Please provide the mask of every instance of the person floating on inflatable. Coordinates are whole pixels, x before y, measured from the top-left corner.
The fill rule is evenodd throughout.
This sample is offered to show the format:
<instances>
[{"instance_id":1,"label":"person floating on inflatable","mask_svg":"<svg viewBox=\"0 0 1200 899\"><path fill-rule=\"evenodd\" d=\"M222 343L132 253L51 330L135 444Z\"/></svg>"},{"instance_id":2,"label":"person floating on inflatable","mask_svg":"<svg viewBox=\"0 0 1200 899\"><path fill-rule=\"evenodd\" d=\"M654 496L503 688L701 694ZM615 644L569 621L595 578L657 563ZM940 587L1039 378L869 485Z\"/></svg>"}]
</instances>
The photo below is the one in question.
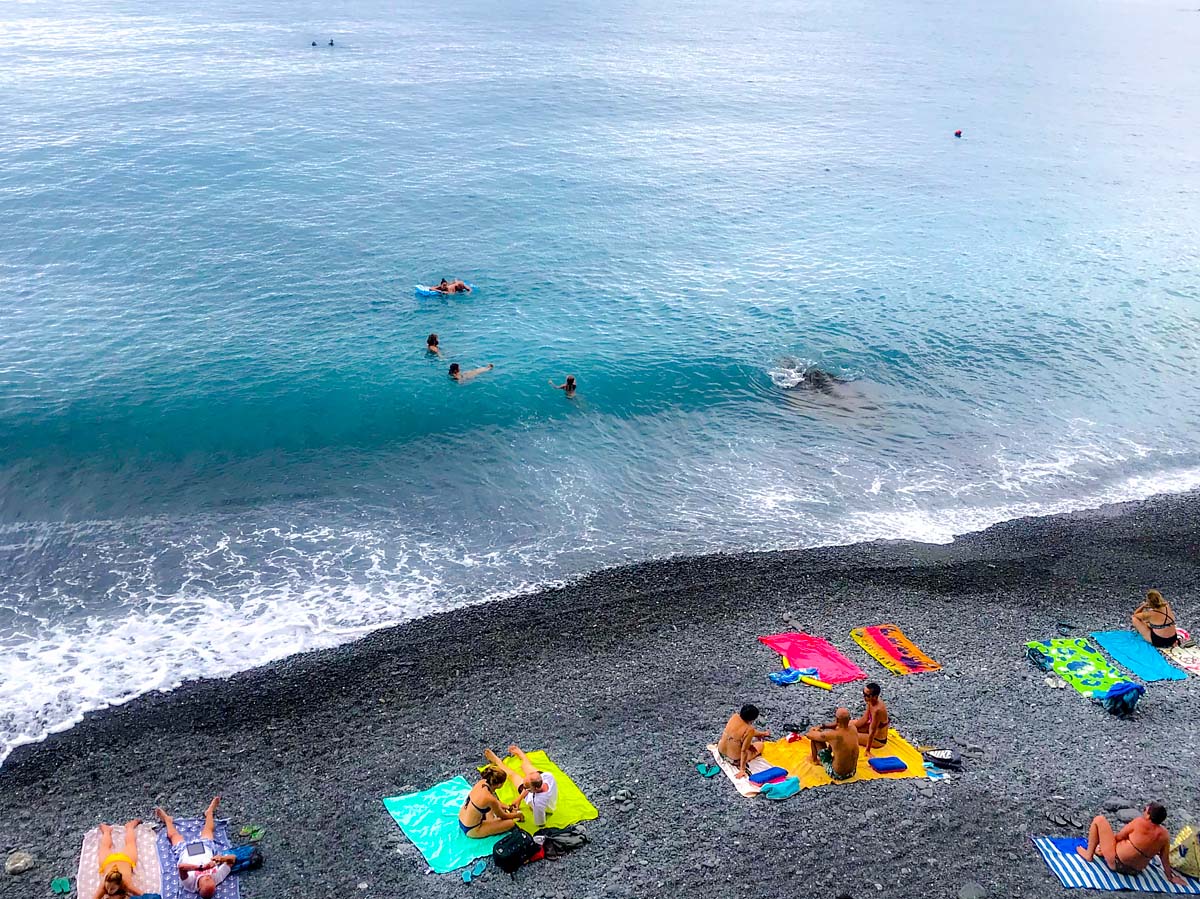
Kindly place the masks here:
<instances>
[{"instance_id":1,"label":"person floating on inflatable","mask_svg":"<svg viewBox=\"0 0 1200 899\"><path fill-rule=\"evenodd\" d=\"M435 291L445 293L468 293L472 290L466 283L460 280L456 280L452 282L448 282L444 277L439 284L431 289Z\"/></svg>"},{"instance_id":2,"label":"person floating on inflatable","mask_svg":"<svg viewBox=\"0 0 1200 899\"><path fill-rule=\"evenodd\" d=\"M962 138L963 133L961 129L954 131L954 136L957 138Z\"/></svg>"}]
</instances>

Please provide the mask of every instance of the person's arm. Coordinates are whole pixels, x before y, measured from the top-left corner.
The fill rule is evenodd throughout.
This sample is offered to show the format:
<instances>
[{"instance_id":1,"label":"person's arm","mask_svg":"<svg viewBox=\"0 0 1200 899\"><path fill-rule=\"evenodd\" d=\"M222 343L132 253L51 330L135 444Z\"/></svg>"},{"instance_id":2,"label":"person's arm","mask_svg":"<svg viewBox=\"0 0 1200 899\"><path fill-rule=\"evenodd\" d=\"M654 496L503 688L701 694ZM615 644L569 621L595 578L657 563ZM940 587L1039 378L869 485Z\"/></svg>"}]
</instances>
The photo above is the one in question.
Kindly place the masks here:
<instances>
[{"instance_id":1,"label":"person's arm","mask_svg":"<svg viewBox=\"0 0 1200 899\"><path fill-rule=\"evenodd\" d=\"M105 888L103 880L100 885L94 894L93 899L100 899L104 896Z\"/></svg>"},{"instance_id":2,"label":"person's arm","mask_svg":"<svg viewBox=\"0 0 1200 899\"><path fill-rule=\"evenodd\" d=\"M555 384L552 379L548 379L548 383L553 387L560 390L564 390L566 387L565 383L562 385Z\"/></svg>"},{"instance_id":3,"label":"person's arm","mask_svg":"<svg viewBox=\"0 0 1200 899\"><path fill-rule=\"evenodd\" d=\"M143 895L143 891L131 885L126 884L125 888L126 892L129 896L139 896Z\"/></svg>"},{"instance_id":4,"label":"person's arm","mask_svg":"<svg viewBox=\"0 0 1200 899\"><path fill-rule=\"evenodd\" d=\"M1164 841L1162 850L1159 857L1163 870L1165 876L1171 883L1177 886L1184 886L1187 882L1173 871L1170 861L1170 840L1168 836Z\"/></svg>"},{"instance_id":5,"label":"person's arm","mask_svg":"<svg viewBox=\"0 0 1200 899\"><path fill-rule=\"evenodd\" d=\"M217 864L227 864L231 866L237 862L237 856L233 854L224 854L220 855L217 855L213 857L212 861Z\"/></svg>"}]
</instances>

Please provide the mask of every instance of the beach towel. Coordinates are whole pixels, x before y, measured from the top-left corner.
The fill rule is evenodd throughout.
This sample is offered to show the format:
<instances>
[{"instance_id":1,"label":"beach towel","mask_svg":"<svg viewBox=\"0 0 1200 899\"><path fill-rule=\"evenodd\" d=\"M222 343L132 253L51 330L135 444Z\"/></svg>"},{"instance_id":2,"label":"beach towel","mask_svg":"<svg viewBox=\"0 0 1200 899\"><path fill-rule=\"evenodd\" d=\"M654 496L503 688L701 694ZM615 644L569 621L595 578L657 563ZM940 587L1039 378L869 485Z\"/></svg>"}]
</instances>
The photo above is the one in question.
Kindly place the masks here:
<instances>
[{"instance_id":1,"label":"beach towel","mask_svg":"<svg viewBox=\"0 0 1200 899\"><path fill-rule=\"evenodd\" d=\"M826 640L804 633L790 632L760 637L758 639L786 659L785 665L794 668L817 668L819 680L830 684L843 683L867 678L862 670Z\"/></svg>"},{"instance_id":2,"label":"beach towel","mask_svg":"<svg viewBox=\"0 0 1200 899\"><path fill-rule=\"evenodd\" d=\"M852 639L877 661L893 674L899 676L936 671L941 669L940 665L925 654L909 639L899 627L893 624L856 628L850 632Z\"/></svg>"},{"instance_id":3,"label":"beach towel","mask_svg":"<svg viewBox=\"0 0 1200 899\"><path fill-rule=\"evenodd\" d=\"M1117 669L1084 638L1055 638L1045 641L1033 641L1026 643L1031 658L1043 668L1050 668L1082 695L1092 698L1098 691L1101 695L1115 685L1126 681Z\"/></svg>"},{"instance_id":4,"label":"beach towel","mask_svg":"<svg viewBox=\"0 0 1200 899\"><path fill-rule=\"evenodd\" d=\"M1087 845L1082 838L1034 837L1033 841L1051 870L1066 888L1086 888L1104 891L1121 891L1154 892L1181 895L1200 895L1200 880L1188 878L1188 884L1181 887L1173 885L1166 878L1157 859L1138 875L1132 876L1119 874L1110 870L1099 855L1090 863L1084 861L1075 851L1076 847Z\"/></svg>"},{"instance_id":5,"label":"beach towel","mask_svg":"<svg viewBox=\"0 0 1200 899\"><path fill-rule=\"evenodd\" d=\"M721 770L743 797L751 797L757 795L763 787L752 782L749 777L743 778L737 777L738 769L721 755L716 744L709 744L707 748L713 756ZM753 775L766 770L772 766L760 756L752 761L747 767L748 774Z\"/></svg>"},{"instance_id":6,"label":"beach towel","mask_svg":"<svg viewBox=\"0 0 1200 899\"><path fill-rule=\"evenodd\" d=\"M895 756L908 765L906 770L883 773L874 771L861 752L855 776L843 781L833 781L820 764L811 761L810 742L806 737L790 743L785 739L765 744L763 751L763 758L766 764L779 766L787 770L790 775L798 777L801 789L882 779L927 778L922 755L893 729L889 729L888 743L883 747L875 750L873 754Z\"/></svg>"},{"instance_id":7,"label":"beach towel","mask_svg":"<svg viewBox=\"0 0 1200 899\"><path fill-rule=\"evenodd\" d=\"M1142 680L1148 682L1164 680L1184 680L1188 677L1185 672L1168 663L1160 652L1137 633L1129 630L1093 632L1091 637L1120 664Z\"/></svg>"},{"instance_id":8,"label":"beach towel","mask_svg":"<svg viewBox=\"0 0 1200 899\"><path fill-rule=\"evenodd\" d=\"M477 839L465 836L458 823L458 813L472 788L465 778L459 776L435 785L424 791L383 799L384 807L405 835L420 851L431 868L437 873L446 873L468 865L477 858L490 856L499 836Z\"/></svg>"},{"instance_id":9,"label":"beach towel","mask_svg":"<svg viewBox=\"0 0 1200 899\"><path fill-rule=\"evenodd\" d=\"M138 856L138 863L133 872L133 886L143 892L161 893L161 869L157 848L155 830L150 824L144 823L138 829L136 841ZM76 880L77 895L89 899L94 896L100 885L99 862L100 829L96 827L84 834ZM112 828L113 852L121 852L125 844L125 826L121 825Z\"/></svg>"},{"instance_id":10,"label":"beach towel","mask_svg":"<svg viewBox=\"0 0 1200 899\"><path fill-rule=\"evenodd\" d=\"M1176 646L1160 649L1161 654L1172 663L1190 674L1200 676L1200 647L1195 646L1189 647Z\"/></svg>"},{"instance_id":11,"label":"beach towel","mask_svg":"<svg viewBox=\"0 0 1200 899\"><path fill-rule=\"evenodd\" d=\"M563 827L598 817L598 811L569 776L562 771L543 751L533 751L526 754L531 764L540 771L552 775L557 785L558 797L554 811L548 815L546 826ZM496 792L497 798L506 805L517 801L517 789L510 780ZM526 820L517 826L533 835L539 828L527 806L522 806L526 813ZM521 771L519 759L510 755L503 760L504 766L517 773Z\"/></svg>"},{"instance_id":12,"label":"beach towel","mask_svg":"<svg viewBox=\"0 0 1200 899\"><path fill-rule=\"evenodd\" d=\"M176 858L164 827L157 834L157 850L160 867L163 872L161 894L164 899L195 899L196 894L184 890L178 875ZM198 840L205 823L203 818L174 818L174 825L186 842ZM227 852L232 848L227 819L216 819L213 840L218 855ZM215 899L239 899L239 875L230 874L217 888Z\"/></svg>"}]
</instances>

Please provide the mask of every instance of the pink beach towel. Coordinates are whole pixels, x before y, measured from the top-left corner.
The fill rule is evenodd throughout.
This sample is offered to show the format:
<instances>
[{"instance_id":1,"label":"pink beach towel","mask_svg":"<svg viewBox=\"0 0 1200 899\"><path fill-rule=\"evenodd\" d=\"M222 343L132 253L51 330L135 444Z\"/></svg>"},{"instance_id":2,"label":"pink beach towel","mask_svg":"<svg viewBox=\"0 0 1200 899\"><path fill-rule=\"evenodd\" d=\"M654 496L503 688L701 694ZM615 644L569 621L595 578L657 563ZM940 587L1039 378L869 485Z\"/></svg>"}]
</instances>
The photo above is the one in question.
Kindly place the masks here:
<instances>
[{"instance_id":1,"label":"pink beach towel","mask_svg":"<svg viewBox=\"0 0 1200 899\"><path fill-rule=\"evenodd\" d=\"M856 665L831 644L822 638L803 633L792 632L758 637L760 641L787 659L792 668L817 668L818 679L827 683L843 683L866 678L866 674Z\"/></svg>"}]
</instances>

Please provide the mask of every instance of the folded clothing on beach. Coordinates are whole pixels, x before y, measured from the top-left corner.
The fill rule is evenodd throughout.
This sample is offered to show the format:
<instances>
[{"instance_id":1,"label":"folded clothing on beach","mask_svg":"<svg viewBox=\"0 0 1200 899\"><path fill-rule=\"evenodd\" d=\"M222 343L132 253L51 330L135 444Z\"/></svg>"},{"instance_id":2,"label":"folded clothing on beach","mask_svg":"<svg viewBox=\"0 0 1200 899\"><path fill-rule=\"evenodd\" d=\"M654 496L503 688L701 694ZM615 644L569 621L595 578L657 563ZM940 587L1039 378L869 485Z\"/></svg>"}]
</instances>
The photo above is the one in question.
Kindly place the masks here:
<instances>
[{"instance_id":1,"label":"folded clothing on beach","mask_svg":"<svg viewBox=\"0 0 1200 899\"><path fill-rule=\"evenodd\" d=\"M500 836L476 839L465 835L458 822L458 814L472 788L465 778L459 776L435 785L424 791L383 799L384 807L405 835L420 851L431 868L437 873L446 873L468 865L477 858L489 856Z\"/></svg>"},{"instance_id":2,"label":"folded clothing on beach","mask_svg":"<svg viewBox=\"0 0 1200 899\"><path fill-rule=\"evenodd\" d=\"M159 891L164 899L194 899L196 894L186 891L179 877L175 853L164 828L158 831L156 844L160 867L163 874L162 887ZM205 822L203 818L174 818L175 827L186 843L198 841ZM213 842L217 854L228 853L233 845L229 835L227 819L217 819L215 823ZM214 899L239 899L239 876L230 873L217 887Z\"/></svg>"},{"instance_id":3,"label":"folded clothing on beach","mask_svg":"<svg viewBox=\"0 0 1200 899\"><path fill-rule=\"evenodd\" d=\"M1051 669L1078 692L1090 698L1106 693L1114 685L1127 681L1113 665L1094 647L1085 638L1054 638L1044 641L1033 641L1025 643L1030 659L1044 669Z\"/></svg>"},{"instance_id":4,"label":"folded clothing on beach","mask_svg":"<svg viewBox=\"0 0 1200 899\"><path fill-rule=\"evenodd\" d=\"M133 871L133 886L143 892L156 893L161 892L162 870L157 849L155 830L151 825L144 823L138 827L136 839L138 862ZM98 827L90 830L84 835L76 881L76 889L78 896L88 899L95 895L100 885L99 864L101 860L99 852L101 834ZM125 826L121 825L112 827L113 852L122 854L125 844Z\"/></svg>"},{"instance_id":5,"label":"folded clothing on beach","mask_svg":"<svg viewBox=\"0 0 1200 899\"><path fill-rule=\"evenodd\" d=\"M518 823L519 827L532 835L542 826L565 827L586 820L596 819L599 813L570 777L566 774L543 751L535 750L525 755L538 771L551 774L557 786L558 795L553 811L548 814L546 825L535 824L533 813L527 805L521 805L525 814L525 821ZM509 804L517 802L517 790L510 778L497 792L497 797L502 803ZM513 756L508 756L503 761L504 766L517 774L521 772L520 760Z\"/></svg>"},{"instance_id":6,"label":"folded clothing on beach","mask_svg":"<svg viewBox=\"0 0 1200 899\"><path fill-rule=\"evenodd\" d=\"M811 758L810 741L806 738L790 742L786 739L764 744L763 758L767 764L784 768L790 775L798 777L801 788L807 788L882 779L926 778L922 755L895 730L890 728L888 740L884 747L873 752L884 752L899 759L906 766L900 771L876 772L860 752L855 776L834 782L819 762L813 762Z\"/></svg>"},{"instance_id":7,"label":"folded clothing on beach","mask_svg":"<svg viewBox=\"0 0 1200 899\"><path fill-rule=\"evenodd\" d=\"M721 755L716 744L709 744L707 748L726 777L730 780L741 795L745 797L751 797L758 794L762 788L759 784L753 782L749 777L738 778L738 768ZM773 767L760 756L751 761L747 766L748 775L757 774Z\"/></svg>"},{"instance_id":8,"label":"folded clothing on beach","mask_svg":"<svg viewBox=\"0 0 1200 899\"><path fill-rule=\"evenodd\" d=\"M1159 652L1172 663L1190 674L1200 676L1200 647L1195 646L1187 647L1177 645L1172 647L1159 649Z\"/></svg>"},{"instance_id":9,"label":"folded clothing on beach","mask_svg":"<svg viewBox=\"0 0 1200 899\"><path fill-rule=\"evenodd\" d=\"M893 674L900 676L941 670L941 666L918 648L904 633L899 627L893 624L856 628L850 632L852 639L877 661Z\"/></svg>"},{"instance_id":10,"label":"folded clothing on beach","mask_svg":"<svg viewBox=\"0 0 1200 899\"><path fill-rule=\"evenodd\" d=\"M1144 681L1175 680L1186 680L1187 674L1166 661L1161 653L1136 632L1127 630L1092 632L1091 637L1120 664Z\"/></svg>"},{"instance_id":11,"label":"folded clothing on beach","mask_svg":"<svg viewBox=\"0 0 1200 899\"><path fill-rule=\"evenodd\" d=\"M830 643L822 638L800 632L788 632L757 638L787 660L785 664L795 669L804 668L817 668L819 680L830 684L843 683L867 678L863 671Z\"/></svg>"},{"instance_id":12,"label":"folded clothing on beach","mask_svg":"<svg viewBox=\"0 0 1200 899\"><path fill-rule=\"evenodd\" d=\"M1066 888L1085 888L1104 891L1124 891L1153 892L1183 895L1200 895L1200 880L1188 878L1185 886L1176 886L1167 880L1157 859L1138 875L1118 874L1110 869L1099 854L1090 864L1077 854L1076 847L1086 846L1086 841L1080 838L1034 837L1033 842L1052 871Z\"/></svg>"}]
</instances>

